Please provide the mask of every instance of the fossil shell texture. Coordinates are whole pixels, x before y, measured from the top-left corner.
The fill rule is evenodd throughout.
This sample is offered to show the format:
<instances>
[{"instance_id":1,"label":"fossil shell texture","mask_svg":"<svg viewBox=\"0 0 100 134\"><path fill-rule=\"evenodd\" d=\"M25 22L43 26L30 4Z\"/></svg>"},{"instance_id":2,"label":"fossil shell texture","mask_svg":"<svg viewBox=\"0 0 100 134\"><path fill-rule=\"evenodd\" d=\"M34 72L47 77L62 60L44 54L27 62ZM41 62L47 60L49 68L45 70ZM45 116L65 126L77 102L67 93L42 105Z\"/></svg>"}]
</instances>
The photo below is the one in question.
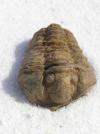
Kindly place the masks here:
<instances>
[{"instance_id":1,"label":"fossil shell texture","mask_svg":"<svg viewBox=\"0 0 100 134\"><path fill-rule=\"evenodd\" d=\"M31 40L26 54L24 59L23 64L18 76L18 82L22 88L23 88L28 99L32 104L35 103L46 107L53 111L63 106L68 104L72 101L83 95L90 90L92 86L96 83L96 79L94 74L88 62L86 57L82 54L82 51L78 45L78 44L74 36L69 30L65 29L63 29L60 25L56 24L52 24L47 27L48 28L43 28L36 32Z\"/></svg>"}]
</instances>

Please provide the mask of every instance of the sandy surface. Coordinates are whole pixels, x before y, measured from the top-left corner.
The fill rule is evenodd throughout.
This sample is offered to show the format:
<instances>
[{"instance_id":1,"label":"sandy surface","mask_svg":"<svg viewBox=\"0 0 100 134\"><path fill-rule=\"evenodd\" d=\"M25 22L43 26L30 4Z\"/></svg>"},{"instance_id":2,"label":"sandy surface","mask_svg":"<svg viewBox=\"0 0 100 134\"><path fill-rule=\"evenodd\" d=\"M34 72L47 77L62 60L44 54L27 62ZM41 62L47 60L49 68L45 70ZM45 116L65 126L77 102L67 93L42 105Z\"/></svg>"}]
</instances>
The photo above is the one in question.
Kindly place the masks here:
<instances>
[{"instance_id":1,"label":"sandy surface","mask_svg":"<svg viewBox=\"0 0 100 134\"><path fill-rule=\"evenodd\" d=\"M100 0L58 0L1 0L0 3L0 134L100 134ZM58 23L64 28L68 29L73 32L80 46L83 51L84 55L88 57L88 60L92 67L95 73L97 79L97 83L85 96L80 98L67 106L61 108L54 112L52 112L48 109L35 105L31 105L26 98L24 93L21 89L17 82L18 74L22 64L29 42L33 35L36 31L43 27L47 27L50 23Z\"/></svg>"}]
</instances>

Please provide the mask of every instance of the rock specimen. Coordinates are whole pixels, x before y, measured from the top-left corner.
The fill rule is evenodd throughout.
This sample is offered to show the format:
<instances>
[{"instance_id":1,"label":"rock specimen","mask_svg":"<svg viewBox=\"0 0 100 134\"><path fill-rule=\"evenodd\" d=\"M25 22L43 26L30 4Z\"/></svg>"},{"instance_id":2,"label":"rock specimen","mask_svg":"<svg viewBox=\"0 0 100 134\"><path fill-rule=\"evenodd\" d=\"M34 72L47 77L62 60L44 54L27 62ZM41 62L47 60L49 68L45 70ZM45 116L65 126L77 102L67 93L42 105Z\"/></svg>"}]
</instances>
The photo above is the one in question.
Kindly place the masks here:
<instances>
[{"instance_id":1,"label":"rock specimen","mask_svg":"<svg viewBox=\"0 0 100 134\"><path fill-rule=\"evenodd\" d=\"M96 79L94 74L88 62L86 57L82 54L82 51L78 45L78 44L74 36L69 30L65 29L63 29L60 25L56 24L52 24L47 27L48 28L43 28L39 30L39 31L35 33L30 43L26 54L24 60L23 64L18 76L18 82L22 88L23 88L28 99L32 104L35 103L46 107L53 111L63 106L68 104L72 101L83 95L90 90L92 86L96 83Z\"/></svg>"}]
</instances>

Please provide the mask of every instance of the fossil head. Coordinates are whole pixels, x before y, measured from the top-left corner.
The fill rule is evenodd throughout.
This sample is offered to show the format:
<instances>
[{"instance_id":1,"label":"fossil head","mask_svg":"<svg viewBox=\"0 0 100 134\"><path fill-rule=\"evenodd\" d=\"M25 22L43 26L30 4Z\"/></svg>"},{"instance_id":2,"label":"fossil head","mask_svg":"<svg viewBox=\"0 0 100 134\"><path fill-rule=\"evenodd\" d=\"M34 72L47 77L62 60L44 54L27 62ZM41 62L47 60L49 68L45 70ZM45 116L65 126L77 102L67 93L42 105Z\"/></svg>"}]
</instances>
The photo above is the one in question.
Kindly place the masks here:
<instances>
[{"instance_id":1,"label":"fossil head","mask_svg":"<svg viewBox=\"0 0 100 134\"><path fill-rule=\"evenodd\" d=\"M72 68L64 67L62 68L58 66L59 67L53 67L44 72L44 82L43 80L44 90L45 92L49 92L47 94L50 101L50 103L61 104L69 102L72 98L72 97L77 89L78 77L77 72L78 71Z\"/></svg>"}]
</instances>

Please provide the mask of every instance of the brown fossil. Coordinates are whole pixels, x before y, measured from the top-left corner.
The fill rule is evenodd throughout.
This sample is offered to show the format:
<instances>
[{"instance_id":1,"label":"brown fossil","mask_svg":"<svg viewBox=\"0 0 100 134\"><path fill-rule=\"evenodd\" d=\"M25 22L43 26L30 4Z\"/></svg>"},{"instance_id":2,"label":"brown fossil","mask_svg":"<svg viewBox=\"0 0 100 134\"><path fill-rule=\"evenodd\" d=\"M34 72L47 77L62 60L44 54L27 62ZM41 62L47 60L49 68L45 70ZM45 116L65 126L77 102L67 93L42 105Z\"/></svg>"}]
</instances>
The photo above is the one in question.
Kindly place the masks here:
<instances>
[{"instance_id":1,"label":"brown fossil","mask_svg":"<svg viewBox=\"0 0 100 134\"><path fill-rule=\"evenodd\" d=\"M92 86L96 83L96 79L94 74L88 62L86 57L82 54L82 51L78 45L78 44L74 36L69 30L65 29L63 29L60 25L56 24L52 24L47 27L48 28L43 28L39 30L39 31L35 33L30 43L26 54L24 60L23 64L18 76L18 82L22 88L23 88L28 99L32 104L35 103L46 107L53 111L63 106L68 104L72 101L83 95L90 90Z\"/></svg>"}]
</instances>

